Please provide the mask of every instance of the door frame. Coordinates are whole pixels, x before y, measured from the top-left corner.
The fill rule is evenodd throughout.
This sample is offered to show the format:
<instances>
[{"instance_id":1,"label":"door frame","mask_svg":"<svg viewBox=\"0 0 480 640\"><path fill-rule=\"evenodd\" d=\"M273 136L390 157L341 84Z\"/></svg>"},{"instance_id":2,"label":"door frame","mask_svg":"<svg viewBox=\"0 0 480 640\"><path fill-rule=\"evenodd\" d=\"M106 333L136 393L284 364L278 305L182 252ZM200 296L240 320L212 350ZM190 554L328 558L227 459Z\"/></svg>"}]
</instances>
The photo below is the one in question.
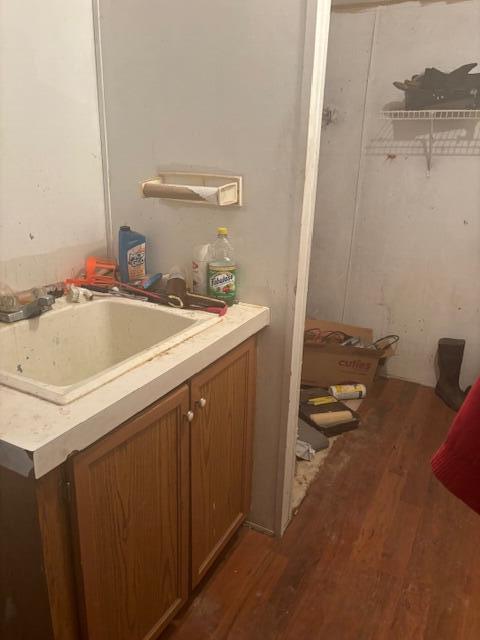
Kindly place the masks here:
<instances>
[{"instance_id":1,"label":"door frame","mask_svg":"<svg viewBox=\"0 0 480 640\"><path fill-rule=\"evenodd\" d=\"M291 348L285 362L289 365L288 400L288 408L285 437L279 448L279 472L277 478L277 484L275 533L282 535L289 523L292 513L292 491L295 472L295 453L298 425L298 411L303 353L303 337L305 322L311 248L314 224L323 108L328 42L331 8L331 0L307 0L304 64L302 83L302 100L306 114L307 130L307 140L298 254L295 303L293 314Z\"/></svg>"}]
</instances>

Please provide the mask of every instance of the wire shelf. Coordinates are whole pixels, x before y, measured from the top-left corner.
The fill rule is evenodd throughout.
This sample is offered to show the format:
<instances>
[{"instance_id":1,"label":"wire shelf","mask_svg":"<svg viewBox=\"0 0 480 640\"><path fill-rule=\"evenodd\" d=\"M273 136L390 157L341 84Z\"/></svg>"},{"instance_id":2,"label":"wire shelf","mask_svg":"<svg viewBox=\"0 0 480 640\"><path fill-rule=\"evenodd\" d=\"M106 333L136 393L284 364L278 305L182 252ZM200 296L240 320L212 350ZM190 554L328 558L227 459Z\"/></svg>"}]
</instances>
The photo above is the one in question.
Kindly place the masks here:
<instances>
[{"instance_id":1,"label":"wire shelf","mask_svg":"<svg viewBox=\"0 0 480 640\"><path fill-rule=\"evenodd\" d=\"M435 143L435 121L453 121L480 120L480 109L437 109L433 110L385 110L381 112L383 120L398 121L421 121L428 122L428 131L426 131L428 137L426 145L427 175L430 175L434 143Z\"/></svg>"},{"instance_id":2,"label":"wire shelf","mask_svg":"<svg viewBox=\"0 0 480 640\"><path fill-rule=\"evenodd\" d=\"M381 112L384 119L391 120L425 120L429 121L436 120L469 120L480 119L480 109L463 110L453 109L447 110L389 110Z\"/></svg>"}]
</instances>

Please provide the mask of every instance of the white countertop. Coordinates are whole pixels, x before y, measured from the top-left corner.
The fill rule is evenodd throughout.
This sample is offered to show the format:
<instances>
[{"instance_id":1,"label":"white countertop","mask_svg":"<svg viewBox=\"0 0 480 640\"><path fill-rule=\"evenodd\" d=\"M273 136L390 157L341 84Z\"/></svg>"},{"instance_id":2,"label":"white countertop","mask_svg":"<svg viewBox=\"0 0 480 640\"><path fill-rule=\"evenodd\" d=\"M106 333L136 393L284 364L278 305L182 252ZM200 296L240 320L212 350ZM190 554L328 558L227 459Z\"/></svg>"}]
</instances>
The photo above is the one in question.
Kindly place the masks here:
<instances>
[{"instance_id":1,"label":"white countertop","mask_svg":"<svg viewBox=\"0 0 480 640\"><path fill-rule=\"evenodd\" d=\"M33 473L36 478L41 477L65 461L71 453L84 449L197 373L269 324L269 308L241 303L230 308L225 316L212 326L145 363L67 405L60 406L0 384L0 464L25 476Z\"/></svg>"}]
</instances>

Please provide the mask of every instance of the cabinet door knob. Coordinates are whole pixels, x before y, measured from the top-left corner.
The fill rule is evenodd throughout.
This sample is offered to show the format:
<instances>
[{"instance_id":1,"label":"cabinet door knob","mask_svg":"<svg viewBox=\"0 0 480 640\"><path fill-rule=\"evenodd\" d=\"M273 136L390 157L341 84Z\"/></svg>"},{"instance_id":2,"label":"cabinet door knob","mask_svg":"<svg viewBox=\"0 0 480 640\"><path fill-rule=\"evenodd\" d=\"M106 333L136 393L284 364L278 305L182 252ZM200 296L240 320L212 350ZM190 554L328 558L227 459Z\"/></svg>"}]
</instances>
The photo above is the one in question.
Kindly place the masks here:
<instances>
[{"instance_id":1,"label":"cabinet door knob","mask_svg":"<svg viewBox=\"0 0 480 640\"><path fill-rule=\"evenodd\" d=\"M188 422L192 422L194 418L194 412L190 410L189 410L186 415L186 418Z\"/></svg>"},{"instance_id":2,"label":"cabinet door knob","mask_svg":"<svg viewBox=\"0 0 480 640\"><path fill-rule=\"evenodd\" d=\"M206 406L207 402L206 398L203 397L198 400L198 405L201 407L199 408L204 408Z\"/></svg>"}]
</instances>

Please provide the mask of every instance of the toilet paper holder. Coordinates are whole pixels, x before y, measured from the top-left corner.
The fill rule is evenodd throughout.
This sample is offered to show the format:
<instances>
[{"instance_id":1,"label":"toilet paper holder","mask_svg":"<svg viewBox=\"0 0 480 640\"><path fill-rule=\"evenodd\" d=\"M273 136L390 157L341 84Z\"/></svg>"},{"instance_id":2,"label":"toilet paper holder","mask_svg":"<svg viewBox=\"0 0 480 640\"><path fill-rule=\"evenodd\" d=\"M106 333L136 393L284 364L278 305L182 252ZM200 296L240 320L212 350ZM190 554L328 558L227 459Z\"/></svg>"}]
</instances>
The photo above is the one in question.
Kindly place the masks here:
<instances>
[{"instance_id":1,"label":"toilet paper holder","mask_svg":"<svg viewBox=\"0 0 480 640\"><path fill-rule=\"evenodd\" d=\"M199 204L218 206L242 206L243 200L242 177L238 176L181 172L164 172L141 183L141 192L143 198L159 198Z\"/></svg>"}]
</instances>

